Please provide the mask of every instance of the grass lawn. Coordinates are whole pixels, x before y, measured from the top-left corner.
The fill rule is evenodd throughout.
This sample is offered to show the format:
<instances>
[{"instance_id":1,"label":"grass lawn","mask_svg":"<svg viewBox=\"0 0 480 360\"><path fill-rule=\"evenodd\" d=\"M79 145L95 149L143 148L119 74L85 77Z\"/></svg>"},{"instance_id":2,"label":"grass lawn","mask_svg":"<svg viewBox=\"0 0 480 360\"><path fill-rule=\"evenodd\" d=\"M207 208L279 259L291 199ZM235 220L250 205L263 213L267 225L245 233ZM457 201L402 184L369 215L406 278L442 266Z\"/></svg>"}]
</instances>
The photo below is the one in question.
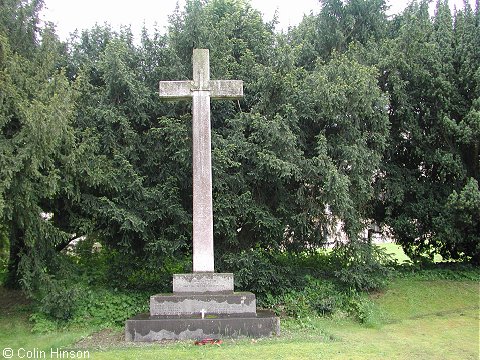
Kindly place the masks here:
<instances>
[{"instance_id":1,"label":"grass lawn","mask_svg":"<svg viewBox=\"0 0 480 360\"><path fill-rule=\"evenodd\" d=\"M399 264L401 264L405 262L410 263L411 259L405 254L401 246L394 243L380 243L382 244L378 244L378 246L386 250L387 252L388 253L392 255L394 259L396 259ZM437 254L435 254L433 260L435 263L442 262L443 260L442 256Z\"/></svg>"},{"instance_id":2,"label":"grass lawn","mask_svg":"<svg viewBox=\"0 0 480 360\"><path fill-rule=\"evenodd\" d=\"M375 305L373 317L378 319L369 326L362 325L352 320L340 317L331 319L305 319L301 321L282 320L282 335L276 338L252 340L225 340L221 346L195 346L192 341L156 344L135 344L123 342L121 329L103 332L96 336L87 336L94 329L82 329L74 331L39 334L31 333L25 309L18 294L0 290L2 312L0 316L0 349L12 348L15 355L18 349L45 351L45 358L51 358L50 349L60 347L66 349L87 350L91 359L281 359L479 359L479 283L474 281L421 280L417 279L397 278L384 293L372 295ZM11 304L5 304L7 298Z\"/></svg>"},{"instance_id":3,"label":"grass lawn","mask_svg":"<svg viewBox=\"0 0 480 360\"><path fill-rule=\"evenodd\" d=\"M411 261L409 257L405 254L401 246L394 243L381 243L383 244L378 244L381 248L385 249L387 253L392 254L393 258L396 259L399 264L401 264L404 262L409 262Z\"/></svg>"}]
</instances>

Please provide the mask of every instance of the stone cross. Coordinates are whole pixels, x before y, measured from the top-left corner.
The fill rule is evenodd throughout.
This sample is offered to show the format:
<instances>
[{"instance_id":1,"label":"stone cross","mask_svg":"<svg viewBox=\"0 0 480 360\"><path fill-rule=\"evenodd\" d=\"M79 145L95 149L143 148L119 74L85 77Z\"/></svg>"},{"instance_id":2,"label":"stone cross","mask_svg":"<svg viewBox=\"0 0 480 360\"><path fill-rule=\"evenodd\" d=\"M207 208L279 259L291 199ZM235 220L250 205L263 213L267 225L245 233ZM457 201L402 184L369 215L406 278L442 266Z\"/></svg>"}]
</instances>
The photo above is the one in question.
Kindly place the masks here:
<instances>
[{"instance_id":1,"label":"stone cross","mask_svg":"<svg viewBox=\"0 0 480 360\"><path fill-rule=\"evenodd\" d=\"M210 80L209 61L209 49L194 49L192 58L193 66L193 81L159 81L159 93L161 98L171 100L180 100L193 98L192 110L193 114L193 129L192 133L193 141L193 272L214 272L213 225L212 184L211 149L210 99L240 99L243 95L243 80Z\"/></svg>"}]
</instances>

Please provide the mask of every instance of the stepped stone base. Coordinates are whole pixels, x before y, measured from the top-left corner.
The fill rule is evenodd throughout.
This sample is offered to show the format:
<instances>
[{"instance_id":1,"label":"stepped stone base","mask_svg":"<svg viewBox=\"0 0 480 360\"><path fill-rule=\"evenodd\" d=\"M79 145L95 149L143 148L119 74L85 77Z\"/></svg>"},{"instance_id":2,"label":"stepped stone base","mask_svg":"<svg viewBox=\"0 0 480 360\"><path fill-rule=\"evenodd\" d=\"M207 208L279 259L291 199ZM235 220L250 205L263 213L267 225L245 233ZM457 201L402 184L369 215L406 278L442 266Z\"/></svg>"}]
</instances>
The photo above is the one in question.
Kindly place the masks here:
<instances>
[{"instance_id":1,"label":"stepped stone base","mask_svg":"<svg viewBox=\"0 0 480 360\"><path fill-rule=\"evenodd\" d=\"M164 316L175 315L179 316L186 315L202 314L206 315L213 314L242 314L255 315L256 309L256 303L255 294L248 292L241 292L228 294L226 293L186 293L160 294L151 296L150 301L150 315L155 316Z\"/></svg>"},{"instance_id":2,"label":"stepped stone base","mask_svg":"<svg viewBox=\"0 0 480 360\"><path fill-rule=\"evenodd\" d=\"M256 303L255 294L248 292L234 292L233 274L227 273L193 273L191 274L175 274L173 278L174 294L158 294L150 297L150 313L139 315L126 321L125 336L126 341L138 341L149 342L163 340L201 339L208 338L233 337L264 337L280 334L280 319L268 311L256 311Z\"/></svg>"},{"instance_id":3,"label":"stepped stone base","mask_svg":"<svg viewBox=\"0 0 480 360\"><path fill-rule=\"evenodd\" d=\"M148 314L142 314L126 321L125 340L127 341L150 342L162 340L173 340L196 339L230 337L230 338L247 337L266 337L280 334L280 323L279 318L269 311L258 311L256 315L215 315L207 316L203 319L198 316L185 317L161 316L151 316Z\"/></svg>"}]
</instances>

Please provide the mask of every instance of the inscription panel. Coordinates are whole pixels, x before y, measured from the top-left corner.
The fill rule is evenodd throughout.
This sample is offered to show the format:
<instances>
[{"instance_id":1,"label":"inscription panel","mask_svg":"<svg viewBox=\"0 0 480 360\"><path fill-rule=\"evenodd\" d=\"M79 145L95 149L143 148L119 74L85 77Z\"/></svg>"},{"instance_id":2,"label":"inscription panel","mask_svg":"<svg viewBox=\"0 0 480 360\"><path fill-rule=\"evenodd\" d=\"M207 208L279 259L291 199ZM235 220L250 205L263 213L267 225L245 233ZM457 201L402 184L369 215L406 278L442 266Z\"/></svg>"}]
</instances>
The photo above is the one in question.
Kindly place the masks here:
<instances>
[{"instance_id":1,"label":"inscription panel","mask_svg":"<svg viewBox=\"0 0 480 360\"><path fill-rule=\"evenodd\" d=\"M173 296L156 295L151 297L150 302L150 315L154 316L159 315L166 315L168 316L201 314L203 309L204 314L254 314L256 311L256 302L254 294L248 293L239 293L239 294L224 296L218 295L213 298L196 299L189 297L180 298Z\"/></svg>"},{"instance_id":2,"label":"inscription panel","mask_svg":"<svg viewBox=\"0 0 480 360\"><path fill-rule=\"evenodd\" d=\"M173 274L173 293L185 293L187 292L192 293L219 292L233 292L234 286L233 274L229 273L194 273L190 274Z\"/></svg>"}]
</instances>

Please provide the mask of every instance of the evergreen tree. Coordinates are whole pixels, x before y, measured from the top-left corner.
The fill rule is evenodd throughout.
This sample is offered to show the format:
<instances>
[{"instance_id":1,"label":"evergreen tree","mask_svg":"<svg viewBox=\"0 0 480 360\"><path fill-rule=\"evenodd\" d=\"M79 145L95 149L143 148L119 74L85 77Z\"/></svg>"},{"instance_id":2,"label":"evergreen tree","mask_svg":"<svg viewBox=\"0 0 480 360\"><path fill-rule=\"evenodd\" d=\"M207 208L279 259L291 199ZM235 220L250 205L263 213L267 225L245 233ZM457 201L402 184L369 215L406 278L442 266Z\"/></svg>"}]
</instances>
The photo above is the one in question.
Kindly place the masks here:
<instances>
[{"instance_id":1,"label":"evergreen tree","mask_svg":"<svg viewBox=\"0 0 480 360\"><path fill-rule=\"evenodd\" d=\"M51 214L50 201L64 192L65 180L63 169L69 163L69 155L74 144L73 131L70 123L73 113L73 100L71 88L59 65L63 61L62 48L50 27L36 28L39 22L38 13L41 3L37 1L7 1L1 9L0 40L0 152L0 220L8 232L10 245L7 286L19 286L19 267L23 256L23 275L45 268L47 259L51 256L51 251L69 235L56 226Z\"/></svg>"},{"instance_id":2,"label":"evergreen tree","mask_svg":"<svg viewBox=\"0 0 480 360\"><path fill-rule=\"evenodd\" d=\"M474 73L478 71L478 36L478 22L475 23L473 12L468 8L455 14L454 22L447 1L438 1L433 22L428 15L428 2L412 3L395 22L394 39L385 42L380 66L384 75L381 79L382 86L390 96L390 139L384 162L384 175L378 216L392 228L396 239L410 256L441 254L446 259L468 259L478 262L478 236L471 235L478 232L478 217L473 215L479 207L476 192L479 174L474 174L479 162L475 149L478 138L466 123L472 120L475 124L475 99L479 95ZM459 214L460 199L469 199L465 205L466 214Z\"/></svg>"}]
</instances>

